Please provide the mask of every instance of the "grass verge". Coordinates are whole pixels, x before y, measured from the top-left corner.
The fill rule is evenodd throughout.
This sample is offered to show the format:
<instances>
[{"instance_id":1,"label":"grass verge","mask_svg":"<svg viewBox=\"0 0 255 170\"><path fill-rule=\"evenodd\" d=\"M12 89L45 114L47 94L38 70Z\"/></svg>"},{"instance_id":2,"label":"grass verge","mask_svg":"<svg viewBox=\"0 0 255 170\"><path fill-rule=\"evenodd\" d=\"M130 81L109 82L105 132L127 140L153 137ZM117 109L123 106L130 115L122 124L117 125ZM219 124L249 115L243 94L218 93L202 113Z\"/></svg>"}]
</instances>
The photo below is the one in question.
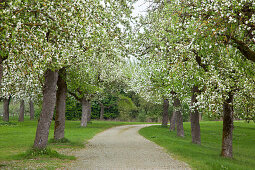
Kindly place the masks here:
<instances>
[{"instance_id":1,"label":"grass verge","mask_svg":"<svg viewBox=\"0 0 255 170\"><path fill-rule=\"evenodd\" d=\"M85 143L95 135L100 132L104 131L106 129L116 126L130 124L142 124L138 122L126 122L104 121L93 121L85 128L80 127L80 121L66 121L65 139L60 141L53 141L54 129L54 124L53 122L50 129L49 138L49 142L47 150L39 151L31 150L34 141L36 130L37 125L37 121L30 121L28 117L26 117L24 122L18 122L16 118L11 118L10 123L6 123L0 120L0 169L6 168L7 169L53 169L60 168L71 162L75 158L69 154L78 149L83 148Z\"/></svg>"},{"instance_id":2,"label":"grass verge","mask_svg":"<svg viewBox=\"0 0 255 170\"><path fill-rule=\"evenodd\" d=\"M241 169L239 170L248 169L254 169L255 165L255 140L254 136L255 128L255 123L238 122L234 122L233 145L233 150L234 158L232 159L222 158L220 155L221 148L222 130L222 122L200 122L201 130L201 145L198 145L191 143L190 123L186 122L184 125L185 137L183 138L176 136L176 132L169 132L170 129L159 126L153 126L144 128L139 131L140 134L146 138L165 148L165 149L177 159L181 160L188 163L193 169L215 169L213 170L224 169L234 170Z\"/></svg>"},{"instance_id":3,"label":"grass verge","mask_svg":"<svg viewBox=\"0 0 255 170\"><path fill-rule=\"evenodd\" d=\"M66 159L73 160L77 159L73 156L70 156L58 153L57 151L47 148L45 149L30 149L24 153L17 155L17 159L34 159L43 158L41 157L46 158L51 158Z\"/></svg>"}]
</instances>

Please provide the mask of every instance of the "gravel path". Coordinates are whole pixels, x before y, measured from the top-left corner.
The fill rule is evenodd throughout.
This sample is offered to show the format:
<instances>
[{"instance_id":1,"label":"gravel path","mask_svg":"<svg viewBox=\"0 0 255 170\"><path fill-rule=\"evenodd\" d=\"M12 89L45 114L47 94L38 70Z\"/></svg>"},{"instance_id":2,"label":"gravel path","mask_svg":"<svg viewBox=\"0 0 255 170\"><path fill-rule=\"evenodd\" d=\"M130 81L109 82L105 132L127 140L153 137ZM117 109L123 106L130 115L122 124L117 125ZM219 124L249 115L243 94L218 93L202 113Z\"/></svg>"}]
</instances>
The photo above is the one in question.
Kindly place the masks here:
<instances>
[{"instance_id":1,"label":"gravel path","mask_svg":"<svg viewBox=\"0 0 255 170\"><path fill-rule=\"evenodd\" d=\"M90 140L86 146L86 148L79 151L74 155L78 157L78 159L71 169L104 169L108 170L112 169L120 170L151 169L157 170L166 169L190 169L187 164L174 159L165 152L164 149L146 139L138 134L138 130L146 126L151 126L149 125L126 125L112 128L100 133Z\"/></svg>"}]
</instances>

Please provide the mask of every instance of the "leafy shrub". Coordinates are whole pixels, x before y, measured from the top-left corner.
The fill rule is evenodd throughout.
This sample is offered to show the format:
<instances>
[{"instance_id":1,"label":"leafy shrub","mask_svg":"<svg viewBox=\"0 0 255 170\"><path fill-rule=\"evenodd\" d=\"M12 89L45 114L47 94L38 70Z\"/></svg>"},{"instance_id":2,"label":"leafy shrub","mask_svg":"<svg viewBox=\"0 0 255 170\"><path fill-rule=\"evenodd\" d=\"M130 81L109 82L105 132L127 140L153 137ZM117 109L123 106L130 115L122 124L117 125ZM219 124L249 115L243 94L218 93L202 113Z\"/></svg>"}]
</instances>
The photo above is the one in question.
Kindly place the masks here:
<instances>
[{"instance_id":1,"label":"leafy shrub","mask_svg":"<svg viewBox=\"0 0 255 170\"><path fill-rule=\"evenodd\" d=\"M66 102L66 111L65 116L67 120L79 120L81 119L82 109L80 102L79 102L72 97L70 96L68 96Z\"/></svg>"}]
</instances>

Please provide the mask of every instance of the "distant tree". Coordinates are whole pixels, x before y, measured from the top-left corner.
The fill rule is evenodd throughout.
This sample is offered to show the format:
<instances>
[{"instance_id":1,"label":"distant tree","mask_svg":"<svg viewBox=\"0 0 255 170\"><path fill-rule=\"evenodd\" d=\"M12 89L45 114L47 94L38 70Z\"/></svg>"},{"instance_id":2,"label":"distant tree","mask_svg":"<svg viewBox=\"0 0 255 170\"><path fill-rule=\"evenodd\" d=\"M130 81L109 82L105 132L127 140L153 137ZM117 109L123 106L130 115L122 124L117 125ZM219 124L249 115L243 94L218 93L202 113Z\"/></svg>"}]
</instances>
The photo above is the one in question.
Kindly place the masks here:
<instances>
[{"instance_id":1,"label":"distant tree","mask_svg":"<svg viewBox=\"0 0 255 170\"><path fill-rule=\"evenodd\" d=\"M30 100L29 105L30 119L30 120L34 120L35 112L34 108L34 104L32 100Z\"/></svg>"},{"instance_id":2,"label":"distant tree","mask_svg":"<svg viewBox=\"0 0 255 170\"><path fill-rule=\"evenodd\" d=\"M24 120L25 107L24 100L21 100L20 103L20 107L19 118L19 122L23 122Z\"/></svg>"}]
</instances>

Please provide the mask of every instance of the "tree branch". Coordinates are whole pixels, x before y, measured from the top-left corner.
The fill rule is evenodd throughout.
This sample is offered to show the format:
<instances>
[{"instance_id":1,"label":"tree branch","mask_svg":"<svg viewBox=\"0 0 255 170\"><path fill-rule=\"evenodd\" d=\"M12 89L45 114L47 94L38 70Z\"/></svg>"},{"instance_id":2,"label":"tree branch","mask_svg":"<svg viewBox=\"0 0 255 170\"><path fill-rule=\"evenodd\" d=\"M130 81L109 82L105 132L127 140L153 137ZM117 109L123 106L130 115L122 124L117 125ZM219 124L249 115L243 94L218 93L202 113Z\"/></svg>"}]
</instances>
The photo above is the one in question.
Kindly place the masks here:
<instances>
[{"instance_id":1,"label":"tree branch","mask_svg":"<svg viewBox=\"0 0 255 170\"><path fill-rule=\"evenodd\" d=\"M68 93L72 95L76 100L81 101L83 99L81 98L80 98L74 93L68 90Z\"/></svg>"},{"instance_id":2,"label":"tree branch","mask_svg":"<svg viewBox=\"0 0 255 170\"><path fill-rule=\"evenodd\" d=\"M102 107L104 107L103 103L100 101L98 101L99 105Z\"/></svg>"},{"instance_id":3,"label":"tree branch","mask_svg":"<svg viewBox=\"0 0 255 170\"><path fill-rule=\"evenodd\" d=\"M0 64L2 64L2 62L8 58L8 55L4 55L6 56L0 56Z\"/></svg>"},{"instance_id":4,"label":"tree branch","mask_svg":"<svg viewBox=\"0 0 255 170\"><path fill-rule=\"evenodd\" d=\"M233 37L229 36L226 37L228 38L234 41L234 42L237 46L237 49L239 49L239 51L243 54L246 59L247 57L247 59L252 61L255 62L255 52L249 48L247 44L244 43L244 42L237 39Z\"/></svg>"},{"instance_id":5,"label":"tree branch","mask_svg":"<svg viewBox=\"0 0 255 170\"><path fill-rule=\"evenodd\" d=\"M202 63L201 57L199 56L197 51L194 49L191 51L195 54L196 60L199 66L203 68L205 72L208 72L208 65Z\"/></svg>"}]
</instances>

